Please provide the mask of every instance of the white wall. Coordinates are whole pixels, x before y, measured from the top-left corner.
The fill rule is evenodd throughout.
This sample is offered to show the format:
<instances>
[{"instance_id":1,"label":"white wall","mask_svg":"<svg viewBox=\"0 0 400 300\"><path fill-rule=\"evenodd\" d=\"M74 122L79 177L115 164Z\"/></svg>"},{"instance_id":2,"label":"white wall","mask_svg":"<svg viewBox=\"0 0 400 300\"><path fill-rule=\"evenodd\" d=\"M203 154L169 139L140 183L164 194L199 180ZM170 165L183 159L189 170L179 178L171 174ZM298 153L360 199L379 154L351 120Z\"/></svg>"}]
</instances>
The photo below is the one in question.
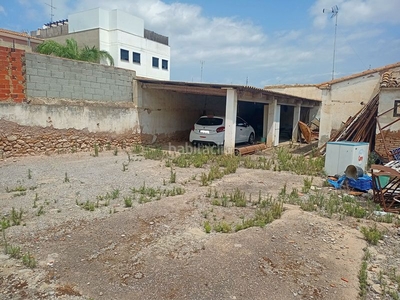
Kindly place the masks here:
<instances>
[{"instance_id":1,"label":"white wall","mask_svg":"<svg viewBox=\"0 0 400 300\"><path fill-rule=\"evenodd\" d=\"M199 117L202 116L204 111L208 114L225 115L225 108L226 98L213 96L184 94L169 91L146 89L139 88L140 99L138 100L139 108L139 120L142 132L146 134L151 134L155 135L160 133L169 134L177 132L187 131L187 137L188 139L190 130Z\"/></svg>"},{"instance_id":2,"label":"white wall","mask_svg":"<svg viewBox=\"0 0 400 300\"><path fill-rule=\"evenodd\" d=\"M140 129L137 110L131 103L130 107L121 107L101 105L78 105L71 103L68 105L60 105L55 102L52 104L38 104L32 105L28 104L0 103L0 119L11 121L24 126L34 126L45 127L52 126L57 129L66 129L73 128L79 130L86 129L90 132L106 132L120 134L133 132L134 133L140 133Z\"/></svg>"},{"instance_id":3,"label":"white wall","mask_svg":"<svg viewBox=\"0 0 400 300\"><path fill-rule=\"evenodd\" d=\"M98 43L100 50L108 51L114 59L114 66L136 71L137 76L157 79L162 80L169 80L171 64L170 59L170 47L166 45L144 38L144 20L119 10L108 11L100 8L94 9L69 15L69 33L91 30L99 27ZM129 51L129 62L120 59L120 48ZM133 63L133 52L140 53L141 59L140 63ZM152 67L152 61L153 56L159 58L159 68ZM168 60L168 70L162 69L162 60Z\"/></svg>"},{"instance_id":4,"label":"white wall","mask_svg":"<svg viewBox=\"0 0 400 300\"><path fill-rule=\"evenodd\" d=\"M117 30L124 31L127 33L138 36L144 37L144 20L120 10L116 10L109 11L109 25L108 30Z\"/></svg>"},{"instance_id":5,"label":"white wall","mask_svg":"<svg viewBox=\"0 0 400 300\"><path fill-rule=\"evenodd\" d=\"M68 15L68 32L71 33L87 30L99 28L108 29L110 28L109 11L99 8L93 9Z\"/></svg>"},{"instance_id":6,"label":"white wall","mask_svg":"<svg viewBox=\"0 0 400 300\"><path fill-rule=\"evenodd\" d=\"M115 66L136 71L137 76L157 79L162 80L170 80L170 47L138 36L132 35L122 31L115 30L107 32L101 29L100 34L100 45L101 49L109 51L115 60ZM120 49L129 50L129 61L124 61L120 59ZM141 60L140 64L133 62L133 51L141 54ZM152 60L153 56L159 58L159 68L154 68L152 65ZM168 71L161 68L162 59L168 60Z\"/></svg>"},{"instance_id":7,"label":"white wall","mask_svg":"<svg viewBox=\"0 0 400 300\"><path fill-rule=\"evenodd\" d=\"M321 100L322 98L322 93L320 89L314 85L313 86L303 85L283 85L281 86L265 86L264 89L267 90L276 92L290 95L309 99L317 100Z\"/></svg>"},{"instance_id":8,"label":"white wall","mask_svg":"<svg viewBox=\"0 0 400 300\"><path fill-rule=\"evenodd\" d=\"M339 130L344 122L361 110L379 91L381 76L379 72L376 72L334 83L329 87L325 87L322 98L321 116L321 124L319 134L319 145L321 145L329 140L332 130Z\"/></svg>"},{"instance_id":9,"label":"white wall","mask_svg":"<svg viewBox=\"0 0 400 300\"><path fill-rule=\"evenodd\" d=\"M382 88L379 97L379 102L378 115L383 113L393 108L395 99L400 101L400 88ZM400 118L397 116L393 116L393 110L386 113L379 117L379 122L382 127ZM390 131L400 131L400 120L390 126ZM400 113L400 107L396 112ZM377 133L380 131L377 127Z\"/></svg>"}]
</instances>

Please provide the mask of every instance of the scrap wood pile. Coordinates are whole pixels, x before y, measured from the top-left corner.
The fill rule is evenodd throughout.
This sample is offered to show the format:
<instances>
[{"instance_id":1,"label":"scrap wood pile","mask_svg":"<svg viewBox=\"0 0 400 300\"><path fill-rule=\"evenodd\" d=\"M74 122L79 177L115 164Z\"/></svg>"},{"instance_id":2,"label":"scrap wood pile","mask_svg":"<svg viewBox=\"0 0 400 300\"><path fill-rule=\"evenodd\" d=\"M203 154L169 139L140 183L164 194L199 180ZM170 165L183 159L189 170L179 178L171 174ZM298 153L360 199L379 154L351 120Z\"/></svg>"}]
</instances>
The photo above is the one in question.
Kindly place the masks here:
<instances>
[{"instance_id":1,"label":"scrap wood pile","mask_svg":"<svg viewBox=\"0 0 400 300\"><path fill-rule=\"evenodd\" d=\"M301 134L301 138L303 138L304 139L306 143L310 144L313 140L317 140L319 135L319 120L315 119L314 119L309 126L303 122L301 121L298 122L298 124Z\"/></svg>"},{"instance_id":2,"label":"scrap wood pile","mask_svg":"<svg viewBox=\"0 0 400 300\"><path fill-rule=\"evenodd\" d=\"M332 142L341 141L364 142L369 142L370 150L374 148L375 141L376 127L376 118L378 111L379 95L377 95L355 115L349 118L336 134L331 137L329 141ZM319 152L324 155L326 148L326 143L321 147L319 148Z\"/></svg>"}]
</instances>

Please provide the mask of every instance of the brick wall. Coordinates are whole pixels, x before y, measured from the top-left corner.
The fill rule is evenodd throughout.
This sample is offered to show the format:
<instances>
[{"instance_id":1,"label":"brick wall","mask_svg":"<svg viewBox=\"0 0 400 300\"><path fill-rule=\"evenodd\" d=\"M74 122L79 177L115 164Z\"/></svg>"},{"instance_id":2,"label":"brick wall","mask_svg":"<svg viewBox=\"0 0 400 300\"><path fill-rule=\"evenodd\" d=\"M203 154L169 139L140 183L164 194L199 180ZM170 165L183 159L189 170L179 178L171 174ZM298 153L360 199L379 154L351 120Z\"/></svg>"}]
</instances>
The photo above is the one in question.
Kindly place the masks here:
<instances>
[{"instance_id":1,"label":"brick wall","mask_svg":"<svg viewBox=\"0 0 400 300\"><path fill-rule=\"evenodd\" d=\"M33 98L49 98L114 102L133 102L133 92L132 83L135 77L134 71L103 65L65 59L34 53L26 53L25 57L26 61L26 69L27 95L28 99Z\"/></svg>"},{"instance_id":2,"label":"brick wall","mask_svg":"<svg viewBox=\"0 0 400 300\"><path fill-rule=\"evenodd\" d=\"M386 146L388 151L395 149L400 147L400 131L396 131L385 130L383 133L385 144ZM386 153L382 139L381 134L376 134L375 149L376 152L382 156L387 159L391 159L393 158L387 157Z\"/></svg>"},{"instance_id":3,"label":"brick wall","mask_svg":"<svg viewBox=\"0 0 400 300\"><path fill-rule=\"evenodd\" d=\"M26 97L25 90L26 92L25 71L25 51L17 49L8 48L4 47L0 47L0 101L11 101L19 103L23 102Z\"/></svg>"}]
</instances>

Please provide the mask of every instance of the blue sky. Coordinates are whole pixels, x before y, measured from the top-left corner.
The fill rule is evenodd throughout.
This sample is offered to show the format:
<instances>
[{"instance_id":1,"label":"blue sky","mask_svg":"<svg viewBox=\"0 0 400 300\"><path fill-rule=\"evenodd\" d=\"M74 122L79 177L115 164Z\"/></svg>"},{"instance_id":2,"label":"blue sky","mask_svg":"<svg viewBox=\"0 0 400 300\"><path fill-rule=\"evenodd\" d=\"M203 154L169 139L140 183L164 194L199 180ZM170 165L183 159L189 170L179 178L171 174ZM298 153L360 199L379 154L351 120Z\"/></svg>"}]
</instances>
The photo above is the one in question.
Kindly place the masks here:
<instances>
[{"instance_id":1,"label":"blue sky","mask_svg":"<svg viewBox=\"0 0 400 300\"><path fill-rule=\"evenodd\" d=\"M335 4L339 7L336 43L335 78L394 63L400 62L400 19L398 15L400 8L399 0L255 0L189 0L185 1L163 0L52 0L54 8L54 20L67 18L68 14L96 7L121 9L144 19L146 28L161 34L169 36L171 49L171 80L185 81L244 84L260 87L277 84L304 84L325 82L332 78L332 66L335 20L330 13L323 13L322 9L331 9ZM32 31L50 21L50 0L0 0L0 27L16 31ZM201 74L201 62L203 62L203 71Z\"/></svg>"}]
</instances>

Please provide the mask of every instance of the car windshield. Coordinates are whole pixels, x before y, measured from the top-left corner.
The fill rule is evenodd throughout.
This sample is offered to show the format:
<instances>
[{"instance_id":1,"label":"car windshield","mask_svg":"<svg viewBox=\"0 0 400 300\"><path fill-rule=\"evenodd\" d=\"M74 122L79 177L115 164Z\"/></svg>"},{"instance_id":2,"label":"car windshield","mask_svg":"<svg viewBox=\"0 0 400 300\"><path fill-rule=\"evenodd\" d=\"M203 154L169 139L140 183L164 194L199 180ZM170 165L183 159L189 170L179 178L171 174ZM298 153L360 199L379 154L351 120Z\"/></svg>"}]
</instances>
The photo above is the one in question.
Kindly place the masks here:
<instances>
[{"instance_id":1,"label":"car windshield","mask_svg":"<svg viewBox=\"0 0 400 300\"><path fill-rule=\"evenodd\" d=\"M197 122L196 124L198 125L207 126L217 126L222 125L223 121L223 119L219 118L209 117L205 117L207 118L200 118Z\"/></svg>"}]
</instances>

